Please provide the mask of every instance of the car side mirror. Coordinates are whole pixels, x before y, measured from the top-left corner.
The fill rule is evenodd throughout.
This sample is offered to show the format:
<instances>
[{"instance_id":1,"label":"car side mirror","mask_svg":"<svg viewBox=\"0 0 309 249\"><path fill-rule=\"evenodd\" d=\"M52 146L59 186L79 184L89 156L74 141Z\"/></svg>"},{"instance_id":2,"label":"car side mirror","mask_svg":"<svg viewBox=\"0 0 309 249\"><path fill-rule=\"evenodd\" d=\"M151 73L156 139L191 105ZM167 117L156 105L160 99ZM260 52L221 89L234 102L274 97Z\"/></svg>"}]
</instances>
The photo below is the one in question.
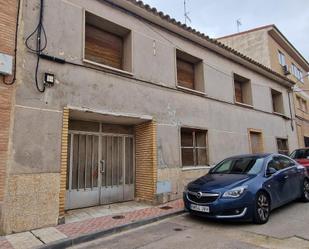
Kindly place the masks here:
<instances>
[{"instance_id":1,"label":"car side mirror","mask_svg":"<svg viewBox=\"0 0 309 249\"><path fill-rule=\"evenodd\" d=\"M270 168L267 168L266 175L268 177L276 173L278 171L274 168L272 167L268 167Z\"/></svg>"}]
</instances>

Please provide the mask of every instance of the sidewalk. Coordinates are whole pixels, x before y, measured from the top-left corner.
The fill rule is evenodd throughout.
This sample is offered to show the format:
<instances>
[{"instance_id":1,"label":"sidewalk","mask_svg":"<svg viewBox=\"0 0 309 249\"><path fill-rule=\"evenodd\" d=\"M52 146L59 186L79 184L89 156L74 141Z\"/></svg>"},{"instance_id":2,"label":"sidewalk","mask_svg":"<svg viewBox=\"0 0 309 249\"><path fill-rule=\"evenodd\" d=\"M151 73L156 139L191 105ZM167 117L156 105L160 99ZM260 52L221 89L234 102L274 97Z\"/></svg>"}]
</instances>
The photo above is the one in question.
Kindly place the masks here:
<instances>
[{"instance_id":1,"label":"sidewalk","mask_svg":"<svg viewBox=\"0 0 309 249\"><path fill-rule=\"evenodd\" d=\"M62 248L69 245L76 244L94 239L105 235L110 234L156 221L169 216L183 211L183 204L182 200L176 200L162 205L149 207L128 212L113 214L95 218L93 218L52 227L44 228L16 234L0 237L0 249L17 249L40 248Z\"/></svg>"}]
</instances>

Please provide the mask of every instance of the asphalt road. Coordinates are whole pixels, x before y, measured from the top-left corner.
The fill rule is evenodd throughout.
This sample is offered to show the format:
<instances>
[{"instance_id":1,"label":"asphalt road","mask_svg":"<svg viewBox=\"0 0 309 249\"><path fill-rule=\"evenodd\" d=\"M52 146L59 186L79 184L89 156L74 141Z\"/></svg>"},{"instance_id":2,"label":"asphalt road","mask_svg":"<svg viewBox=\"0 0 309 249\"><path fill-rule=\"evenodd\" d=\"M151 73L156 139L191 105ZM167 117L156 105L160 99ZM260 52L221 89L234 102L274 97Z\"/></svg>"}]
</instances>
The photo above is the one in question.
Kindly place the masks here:
<instances>
[{"instance_id":1,"label":"asphalt road","mask_svg":"<svg viewBox=\"0 0 309 249\"><path fill-rule=\"evenodd\" d=\"M71 248L78 249L86 248L89 249L172 249L202 249L209 248L213 249L218 248L222 249L229 248L241 249L256 248L287 248L291 249L304 248L309 248L309 204L299 202L295 202L276 210L272 212L269 222L264 225L256 225L249 223L213 221L190 216L186 214L171 218L145 226L132 230L89 242L84 244L78 245Z\"/></svg>"}]
</instances>

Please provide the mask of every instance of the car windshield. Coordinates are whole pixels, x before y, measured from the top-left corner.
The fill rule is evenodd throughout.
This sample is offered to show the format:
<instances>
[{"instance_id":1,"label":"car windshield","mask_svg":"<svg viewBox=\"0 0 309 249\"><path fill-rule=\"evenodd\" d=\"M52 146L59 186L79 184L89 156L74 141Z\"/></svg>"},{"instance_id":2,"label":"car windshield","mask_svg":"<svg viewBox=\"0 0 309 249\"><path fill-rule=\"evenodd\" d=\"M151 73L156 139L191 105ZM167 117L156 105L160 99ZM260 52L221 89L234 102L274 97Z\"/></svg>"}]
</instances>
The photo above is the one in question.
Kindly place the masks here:
<instances>
[{"instance_id":1,"label":"car windshield","mask_svg":"<svg viewBox=\"0 0 309 249\"><path fill-rule=\"evenodd\" d=\"M309 157L309 150L307 149L298 149L291 153L290 157L293 159L303 159Z\"/></svg>"},{"instance_id":2,"label":"car windshield","mask_svg":"<svg viewBox=\"0 0 309 249\"><path fill-rule=\"evenodd\" d=\"M263 158L251 157L246 157L242 158L235 158L227 159L223 161L213 168L210 173L213 174L251 174L255 175L259 173L262 169L263 165Z\"/></svg>"}]
</instances>

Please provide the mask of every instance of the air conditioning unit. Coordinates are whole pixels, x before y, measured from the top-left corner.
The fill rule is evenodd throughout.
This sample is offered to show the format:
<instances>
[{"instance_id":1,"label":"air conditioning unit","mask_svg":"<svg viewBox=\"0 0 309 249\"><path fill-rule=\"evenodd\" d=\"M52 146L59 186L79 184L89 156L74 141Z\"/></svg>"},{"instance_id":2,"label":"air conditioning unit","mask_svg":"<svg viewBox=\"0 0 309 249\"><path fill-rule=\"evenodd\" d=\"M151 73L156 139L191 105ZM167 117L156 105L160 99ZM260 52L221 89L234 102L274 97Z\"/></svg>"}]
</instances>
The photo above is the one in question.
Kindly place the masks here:
<instances>
[{"instance_id":1,"label":"air conditioning unit","mask_svg":"<svg viewBox=\"0 0 309 249\"><path fill-rule=\"evenodd\" d=\"M288 65L283 65L285 66L282 66L283 71L285 76L292 74L290 73Z\"/></svg>"}]
</instances>

